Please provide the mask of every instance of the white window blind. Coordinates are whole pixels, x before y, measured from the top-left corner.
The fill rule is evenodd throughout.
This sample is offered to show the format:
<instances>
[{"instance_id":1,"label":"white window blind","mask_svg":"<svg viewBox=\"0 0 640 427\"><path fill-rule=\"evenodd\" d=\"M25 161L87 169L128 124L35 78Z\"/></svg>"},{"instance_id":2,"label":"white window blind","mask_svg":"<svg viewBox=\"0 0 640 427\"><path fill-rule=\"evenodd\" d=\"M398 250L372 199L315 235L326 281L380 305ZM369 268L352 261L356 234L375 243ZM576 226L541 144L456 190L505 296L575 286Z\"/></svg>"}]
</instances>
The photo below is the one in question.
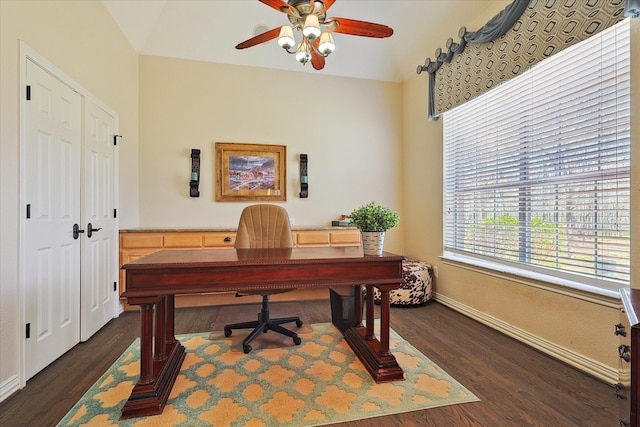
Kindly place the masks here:
<instances>
[{"instance_id":1,"label":"white window blind","mask_svg":"<svg viewBox=\"0 0 640 427\"><path fill-rule=\"evenodd\" d=\"M620 23L539 63L523 74L444 114L444 216L445 252L462 255L611 289L628 286L630 278L630 51L629 18Z\"/></svg>"}]
</instances>

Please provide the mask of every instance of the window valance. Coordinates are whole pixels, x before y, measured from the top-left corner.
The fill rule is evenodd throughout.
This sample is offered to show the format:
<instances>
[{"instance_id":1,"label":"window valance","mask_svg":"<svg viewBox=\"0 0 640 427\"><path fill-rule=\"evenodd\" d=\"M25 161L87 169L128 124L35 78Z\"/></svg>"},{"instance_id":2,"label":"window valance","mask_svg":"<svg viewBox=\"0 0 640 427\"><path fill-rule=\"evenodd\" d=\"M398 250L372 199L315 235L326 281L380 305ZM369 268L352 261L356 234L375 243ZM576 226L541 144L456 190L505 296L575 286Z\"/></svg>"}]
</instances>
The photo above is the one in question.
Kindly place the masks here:
<instances>
[{"instance_id":1,"label":"window valance","mask_svg":"<svg viewBox=\"0 0 640 427\"><path fill-rule=\"evenodd\" d=\"M450 38L446 44L447 52L439 48L435 53L435 60L427 59L424 65L418 66L418 72L427 71L429 78L429 119L436 120L440 114L473 98L505 80L515 76L542 60L615 24L626 16L634 16L640 9L639 0L572 0L515 0L476 32L468 32L463 26L458 33L459 43Z\"/></svg>"}]
</instances>

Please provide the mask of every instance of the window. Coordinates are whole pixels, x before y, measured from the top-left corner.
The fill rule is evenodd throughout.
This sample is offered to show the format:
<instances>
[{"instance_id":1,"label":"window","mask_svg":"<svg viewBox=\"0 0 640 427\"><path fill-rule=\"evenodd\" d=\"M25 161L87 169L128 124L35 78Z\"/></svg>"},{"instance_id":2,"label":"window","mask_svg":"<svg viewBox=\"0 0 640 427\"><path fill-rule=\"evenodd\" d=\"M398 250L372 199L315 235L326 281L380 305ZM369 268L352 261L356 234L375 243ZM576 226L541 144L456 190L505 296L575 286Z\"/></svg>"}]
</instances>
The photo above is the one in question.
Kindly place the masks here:
<instances>
[{"instance_id":1,"label":"window","mask_svg":"<svg viewBox=\"0 0 640 427\"><path fill-rule=\"evenodd\" d=\"M526 274L542 274L559 283L581 283L601 289L615 290L629 285L630 275L630 55L629 18L620 23L539 63L523 74L444 114L444 217L445 255Z\"/></svg>"}]
</instances>

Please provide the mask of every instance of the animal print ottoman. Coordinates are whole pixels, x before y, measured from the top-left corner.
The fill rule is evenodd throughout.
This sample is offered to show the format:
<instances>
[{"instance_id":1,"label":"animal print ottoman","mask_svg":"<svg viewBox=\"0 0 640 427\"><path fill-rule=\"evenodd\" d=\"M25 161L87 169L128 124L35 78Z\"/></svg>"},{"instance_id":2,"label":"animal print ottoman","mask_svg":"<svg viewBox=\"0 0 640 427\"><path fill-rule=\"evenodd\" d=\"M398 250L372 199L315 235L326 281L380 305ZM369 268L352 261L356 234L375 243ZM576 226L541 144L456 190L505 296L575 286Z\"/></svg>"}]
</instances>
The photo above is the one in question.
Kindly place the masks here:
<instances>
[{"instance_id":1,"label":"animal print ottoman","mask_svg":"<svg viewBox=\"0 0 640 427\"><path fill-rule=\"evenodd\" d=\"M418 305L426 302L431 298L432 284L432 270L431 265L419 261L407 259L403 261L403 273L404 283L400 288L390 291L390 303L393 305ZM380 303L380 291L374 287L374 303Z\"/></svg>"}]
</instances>

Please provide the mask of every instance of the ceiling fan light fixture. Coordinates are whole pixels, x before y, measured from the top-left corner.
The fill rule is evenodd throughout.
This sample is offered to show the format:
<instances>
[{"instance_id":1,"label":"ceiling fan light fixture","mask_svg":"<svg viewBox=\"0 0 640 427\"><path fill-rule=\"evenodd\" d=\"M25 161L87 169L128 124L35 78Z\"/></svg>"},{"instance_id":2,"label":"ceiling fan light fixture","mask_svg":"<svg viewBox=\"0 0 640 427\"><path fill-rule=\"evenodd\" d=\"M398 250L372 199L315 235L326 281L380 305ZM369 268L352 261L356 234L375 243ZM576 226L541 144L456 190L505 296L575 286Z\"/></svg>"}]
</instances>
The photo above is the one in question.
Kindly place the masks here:
<instances>
[{"instance_id":1,"label":"ceiling fan light fixture","mask_svg":"<svg viewBox=\"0 0 640 427\"><path fill-rule=\"evenodd\" d=\"M320 37L320 41L318 49L324 56L328 56L331 53L335 51L335 46L331 32L323 32Z\"/></svg>"},{"instance_id":2,"label":"ceiling fan light fixture","mask_svg":"<svg viewBox=\"0 0 640 427\"><path fill-rule=\"evenodd\" d=\"M304 26L302 31L304 36L311 41L315 40L315 39L321 35L321 31L319 22L318 17L314 14L308 14L305 20Z\"/></svg>"},{"instance_id":3,"label":"ceiling fan light fixture","mask_svg":"<svg viewBox=\"0 0 640 427\"><path fill-rule=\"evenodd\" d=\"M287 50L291 49L295 45L295 41L292 27L286 25L281 27L279 36L278 41L279 46Z\"/></svg>"},{"instance_id":4,"label":"ceiling fan light fixture","mask_svg":"<svg viewBox=\"0 0 640 427\"><path fill-rule=\"evenodd\" d=\"M332 36L333 32L363 37L378 38L385 38L393 35L393 29L385 25L352 19L342 18L327 18L327 10L338 0L257 0L260 2L286 15L289 23L269 30L254 30L254 36L236 45L236 49L244 49L277 39L278 45L284 49L288 54L295 55L296 60L303 65L310 62L315 70L322 70L325 66L325 58L335 51L336 46ZM301 41L297 43L294 34L295 30L302 33Z\"/></svg>"}]
</instances>

